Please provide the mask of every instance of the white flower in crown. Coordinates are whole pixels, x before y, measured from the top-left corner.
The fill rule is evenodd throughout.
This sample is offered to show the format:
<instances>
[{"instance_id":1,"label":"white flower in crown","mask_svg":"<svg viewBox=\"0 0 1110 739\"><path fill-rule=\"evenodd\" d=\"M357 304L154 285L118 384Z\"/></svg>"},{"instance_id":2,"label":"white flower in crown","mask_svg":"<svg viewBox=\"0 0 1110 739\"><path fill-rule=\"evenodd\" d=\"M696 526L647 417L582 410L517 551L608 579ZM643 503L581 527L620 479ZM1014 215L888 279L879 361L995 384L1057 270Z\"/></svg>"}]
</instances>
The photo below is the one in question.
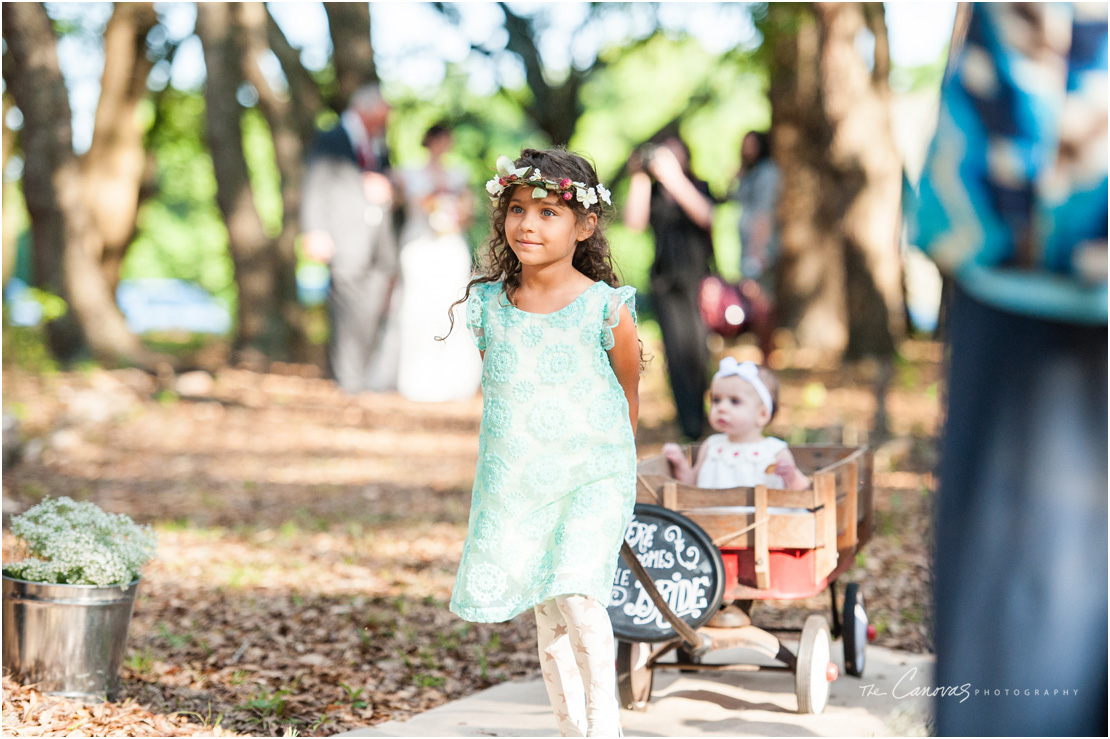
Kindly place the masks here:
<instances>
[{"instance_id":1,"label":"white flower in crown","mask_svg":"<svg viewBox=\"0 0 1110 739\"><path fill-rule=\"evenodd\" d=\"M605 188L603 184L599 183L596 186L596 190L601 200L607 204L611 206L611 201L610 196L611 194L609 190Z\"/></svg>"},{"instance_id":2,"label":"white flower in crown","mask_svg":"<svg viewBox=\"0 0 1110 739\"><path fill-rule=\"evenodd\" d=\"M537 167L533 172L529 178L530 180L537 181L541 181L544 179L541 173Z\"/></svg>"},{"instance_id":3,"label":"white flower in crown","mask_svg":"<svg viewBox=\"0 0 1110 739\"><path fill-rule=\"evenodd\" d=\"M578 186L580 187L576 187L576 197L578 201L582 203L584 207L588 209L592 205L598 202L598 197L593 188L586 188Z\"/></svg>"},{"instance_id":4,"label":"white flower in crown","mask_svg":"<svg viewBox=\"0 0 1110 739\"><path fill-rule=\"evenodd\" d=\"M530 169L529 165L520 168L516 168L513 161L507 157L502 155L497 158L496 163L496 171L503 177L510 177L515 176L523 179Z\"/></svg>"},{"instance_id":5,"label":"white flower in crown","mask_svg":"<svg viewBox=\"0 0 1110 739\"><path fill-rule=\"evenodd\" d=\"M500 182L499 177L494 177L486 183L486 190L492 198L498 198L503 192L505 188Z\"/></svg>"}]
</instances>

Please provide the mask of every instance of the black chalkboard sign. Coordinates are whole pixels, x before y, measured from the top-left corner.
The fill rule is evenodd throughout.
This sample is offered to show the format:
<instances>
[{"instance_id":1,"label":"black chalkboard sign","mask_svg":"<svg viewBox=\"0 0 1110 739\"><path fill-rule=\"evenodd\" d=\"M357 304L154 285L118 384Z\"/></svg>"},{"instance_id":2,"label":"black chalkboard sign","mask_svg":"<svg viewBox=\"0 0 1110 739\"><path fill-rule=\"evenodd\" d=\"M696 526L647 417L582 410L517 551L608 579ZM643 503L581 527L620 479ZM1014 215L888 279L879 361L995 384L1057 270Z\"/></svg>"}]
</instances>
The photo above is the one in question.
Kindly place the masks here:
<instances>
[{"instance_id":1,"label":"black chalkboard sign","mask_svg":"<svg viewBox=\"0 0 1110 739\"><path fill-rule=\"evenodd\" d=\"M671 609L694 629L699 628L715 614L721 605L724 589L724 565L719 551L705 532L695 523L679 513L652 504L637 504L625 538ZM620 639L631 642L663 642L677 637L675 630L663 616L626 563L619 558L608 609L614 633Z\"/></svg>"}]
</instances>

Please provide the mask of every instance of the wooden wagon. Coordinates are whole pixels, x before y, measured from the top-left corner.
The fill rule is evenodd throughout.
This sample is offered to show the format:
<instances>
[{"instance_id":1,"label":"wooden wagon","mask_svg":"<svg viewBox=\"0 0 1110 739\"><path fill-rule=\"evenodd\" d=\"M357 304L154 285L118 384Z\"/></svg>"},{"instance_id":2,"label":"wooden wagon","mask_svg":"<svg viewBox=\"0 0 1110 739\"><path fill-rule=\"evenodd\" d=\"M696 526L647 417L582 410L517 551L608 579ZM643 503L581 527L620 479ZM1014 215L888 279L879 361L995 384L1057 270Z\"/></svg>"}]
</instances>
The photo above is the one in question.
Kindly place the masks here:
<instances>
[{"instance_id":1,"label":"wooden wagon","mask_svg":"<svg viewBox=\"0 0 1110 739\"><path fill-rule=\"evenodd\" d=\"M650 700L654 669L755 671L773 669L794 672L799 713L819 713L827 702L828 684L839 672L830 659L830 639L844 637L845 670L856 677L864 671L866 642L874 634L868 623L863 598L855 582L847 585L838 608L836 581L854 562L856 553L872 535L872 455L866 447L796 446L790 448L800 469L813 480L811 490L793 491L765 488L702 489L677 483L663 455L643 459L638 466L637 515L684 547L700 547L703 559L697 584L703 591L693 609L689 586L681 598L669 580L681 581L681 569L660 571L642 563L659 564L628 545L637 522L630 528L616 582L634 583L641 594L639 608L617 596L609 609L617 636L618 688L624 707L642 711ZM775 634L797 630L752 625L749 615L753 601L767 599L804 599L828 588L832 605L832 628L823 615L810 615L805 621L796 653L783 645ZM701 658L709 651L742 646L779 664L703 664ZM656 609L654 631L647 631L644 603L649 596ZM660 657L677 650L677 662L661 662ZM696 459L698 444L685 450Z\"/></svg>"}]
</instances>

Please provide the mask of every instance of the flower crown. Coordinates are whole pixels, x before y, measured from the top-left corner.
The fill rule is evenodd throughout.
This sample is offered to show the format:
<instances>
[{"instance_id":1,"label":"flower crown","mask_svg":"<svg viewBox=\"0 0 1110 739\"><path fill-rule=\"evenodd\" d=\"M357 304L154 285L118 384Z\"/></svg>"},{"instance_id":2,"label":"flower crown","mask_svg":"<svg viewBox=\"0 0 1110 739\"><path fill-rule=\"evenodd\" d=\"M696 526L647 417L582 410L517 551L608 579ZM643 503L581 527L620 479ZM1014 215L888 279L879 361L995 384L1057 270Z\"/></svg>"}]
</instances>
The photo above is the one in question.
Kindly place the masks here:
<instances>
[{"instance_id":1,"label":"flower crown","mask_svg":"<svg viewBox=\"0 0 1110 739\"><path fill-rule=\"evenodd\" d=\"M532 196L537 199L542 199L552 192L561 195L562 199L569 201L573 196L587 209L600 200L611 206L610 191L599 182L595 187L566 178L554 180L544 178L539 169L528 166L516 168L513 161L505 156L499 156L496 161L497 175L486 183L486 189L492 201L497 201L508 186L520 185L533 185Z\"/></svg>"}]
</instances>

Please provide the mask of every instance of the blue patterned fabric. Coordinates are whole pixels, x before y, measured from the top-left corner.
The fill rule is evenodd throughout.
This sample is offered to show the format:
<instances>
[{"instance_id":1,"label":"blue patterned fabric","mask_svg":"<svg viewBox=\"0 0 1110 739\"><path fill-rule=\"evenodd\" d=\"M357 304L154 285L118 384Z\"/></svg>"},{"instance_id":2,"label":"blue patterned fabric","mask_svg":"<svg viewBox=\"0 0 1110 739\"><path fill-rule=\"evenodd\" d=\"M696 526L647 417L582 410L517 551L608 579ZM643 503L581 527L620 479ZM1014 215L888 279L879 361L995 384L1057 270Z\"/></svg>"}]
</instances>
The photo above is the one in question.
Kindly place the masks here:
<instances>
[{"instance_id":1,"label":"blue patterned fabric","mask_svg":"<svg viewBox=\"0 0 1110 739\"><path fill-rule=\"evenodd\" d=\"M478 347L485 352L482 384L484 405L468 532L450 606L452 611L468 621L503 622L543 601L560 595L581 594L608 605L619 548L635 502L635 448L627 401L607 356L622 304L636 320L634 287L613 288L598 281L567 306L550 314L527 314L509 303L499 283L478 284L467 303L467 323Z\"/></svg>"},{"instance_id":2,"label":"blue patterned fabric","mask_svg":"<svg viewBox=\"0 0 1110 739\"><path fill-rule=\"evenodd\" d=\"M1033 3L973 3L966 42L943 89L938 126L922 178L916 216L918 244L975 298L1002 309L1037 317L1091 324L1107 322L1106 240L1107 232L1107 10L1106 4Z\"/></svg>"}]
</instances>

